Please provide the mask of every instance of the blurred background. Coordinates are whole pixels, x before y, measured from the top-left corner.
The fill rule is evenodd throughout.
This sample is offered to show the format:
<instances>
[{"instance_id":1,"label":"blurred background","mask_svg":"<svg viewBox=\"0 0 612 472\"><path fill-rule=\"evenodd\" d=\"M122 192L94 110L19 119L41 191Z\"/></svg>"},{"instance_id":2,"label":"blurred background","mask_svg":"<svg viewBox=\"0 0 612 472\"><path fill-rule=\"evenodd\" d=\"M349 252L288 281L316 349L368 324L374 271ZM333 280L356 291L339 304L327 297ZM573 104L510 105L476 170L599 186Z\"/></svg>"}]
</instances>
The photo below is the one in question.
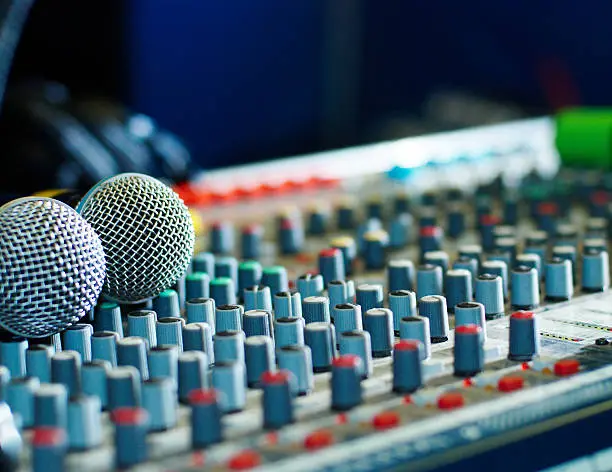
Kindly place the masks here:
<instances>
[{"instance_id":1,"label":"blurred background","mask_svg":"<svg viewBox=\"0 0 612 472\"><path fill-rule=\"evenodd\" d=\"M183 0L39 0L34 3L24 27L9 78L9 91L38 78L63 84L70 100L101 98L152 118L156 125L174 135L189 154L193 168L213 168L436 131L546 114L566 105L612 103L612 42L609 38L609 19L612 15L612 3L604 0L512 0L482 1L354 0L243 0L221 1ZM8 141L23 132L10 104L3 107L0 139ZM13 155L37 153L15 145ZM79 179L73 176L61 181L68 184Z\"/></svg>"}]
</instances>

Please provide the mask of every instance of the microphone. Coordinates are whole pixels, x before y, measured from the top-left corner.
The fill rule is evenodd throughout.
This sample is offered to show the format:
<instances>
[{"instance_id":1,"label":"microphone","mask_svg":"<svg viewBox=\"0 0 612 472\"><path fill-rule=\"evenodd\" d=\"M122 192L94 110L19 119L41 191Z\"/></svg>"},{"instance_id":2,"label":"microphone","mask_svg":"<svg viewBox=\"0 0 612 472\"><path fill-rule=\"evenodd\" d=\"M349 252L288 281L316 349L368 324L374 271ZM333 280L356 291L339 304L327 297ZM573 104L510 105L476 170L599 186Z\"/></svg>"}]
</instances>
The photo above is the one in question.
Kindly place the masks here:
<instances>
[{"instance_id":1,"label":"microphone","mask_svg":"<svg viewBox=\"0 0 612 472\"><path fill-rule=\"evenodd\" d=\"M70 206L57 200L43 197L26 197L14 200L0 207L0 326L16 335L32 338L41 338L60 332L82 318L95 304L104 284L106 269L105 256L101 241L89 223Z\"/></svg>"},{"instance_id":2,"label":"microphone","mask_svg":"<svg viewBox=\"0 0 612 472\"><path fill-rule=\"evenodd\" d=\"M191 214L181 198L169 187L155 178L140 173L123 173L101 181L86 193L76 207L76 211L88 222L100 238L106 256L106 280L102 292L108 299L122 303L137 303L156 296L176 283L186 271L193 255L195 235Z\"/></svg>"}]
</instances>

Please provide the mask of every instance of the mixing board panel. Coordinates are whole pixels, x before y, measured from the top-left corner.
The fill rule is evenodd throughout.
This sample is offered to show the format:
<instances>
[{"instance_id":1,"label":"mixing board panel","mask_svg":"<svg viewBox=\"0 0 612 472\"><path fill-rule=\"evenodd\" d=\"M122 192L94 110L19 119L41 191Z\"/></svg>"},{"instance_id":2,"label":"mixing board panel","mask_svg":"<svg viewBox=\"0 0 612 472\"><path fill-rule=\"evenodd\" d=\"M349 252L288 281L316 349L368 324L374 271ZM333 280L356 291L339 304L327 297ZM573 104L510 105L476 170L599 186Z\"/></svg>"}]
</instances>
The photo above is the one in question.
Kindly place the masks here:
<instances>
[{"instance_id":1,"label":"mixing board panel","mask_svg":"<svg viewBox=\"0 0 612 472\"><path fill-rule=\"evenodd\" d=\"M4 450L19 449L21 469L56 470L63 459L66 471L105 471L123 467L149 471L232 470L431 470L457 464L609 410L612 387L612 295L609 291L608 228L612 176L599 172L559 169L547 118L406 140L207 173L191 184L177 189L191 207L199 232L191 269L178 286L139 306L118 306L101 300L89 325L84 322L46 342L15 340L0 343L5 368L3 393L23 439L10 435L12 420L6 412ZM544 468L587 451L558 451L557 462L531 460L522 470ZM500 454L491 469L506 469L520 459ZM56 428L31 428L43 416L46 426L66 426L67 438Z\"/></svg>"}]
</instances>

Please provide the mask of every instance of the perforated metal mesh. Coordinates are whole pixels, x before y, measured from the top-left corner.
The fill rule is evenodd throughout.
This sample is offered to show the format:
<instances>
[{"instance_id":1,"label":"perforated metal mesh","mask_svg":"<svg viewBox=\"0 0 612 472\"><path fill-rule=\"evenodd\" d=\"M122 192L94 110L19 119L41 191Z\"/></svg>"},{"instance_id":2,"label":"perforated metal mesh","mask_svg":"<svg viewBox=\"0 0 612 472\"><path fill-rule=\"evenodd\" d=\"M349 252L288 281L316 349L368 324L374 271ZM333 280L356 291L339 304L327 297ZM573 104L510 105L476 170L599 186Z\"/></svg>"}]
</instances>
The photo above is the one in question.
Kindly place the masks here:
<instances>
[{"instance_id":1,"label":"perforated metal mesh","mask_svg":"<svg viewBox=\"0 0 612 472\"><path fill-rule=\"evenodd\" d=\"M142 174L121 174L101 182L88 193L78 205L77 210L90 223L101 239L105 252L107 264L107 279L102 292L110 298L122 302L136 302L159 295L162 291L171 287L185 272L191 260L195 238L192 220L187 207L174 191L158 180Z\"/></svg>"},{"instance_id":2,"label":"perforated metal mesh","mask_svg":"<svg viewBox=\"0 0 612 472\"><path fill-rule=\"evenodd\" d=\"M15 200L0 208L0 326L14 333L26 337L44 337L58 332L75 323L88 312L95 303L101 291L105 276L105 260L101 241L87 222L70 207L58 201L47 198L35 197Z\"/></svg>"}]
</instances>

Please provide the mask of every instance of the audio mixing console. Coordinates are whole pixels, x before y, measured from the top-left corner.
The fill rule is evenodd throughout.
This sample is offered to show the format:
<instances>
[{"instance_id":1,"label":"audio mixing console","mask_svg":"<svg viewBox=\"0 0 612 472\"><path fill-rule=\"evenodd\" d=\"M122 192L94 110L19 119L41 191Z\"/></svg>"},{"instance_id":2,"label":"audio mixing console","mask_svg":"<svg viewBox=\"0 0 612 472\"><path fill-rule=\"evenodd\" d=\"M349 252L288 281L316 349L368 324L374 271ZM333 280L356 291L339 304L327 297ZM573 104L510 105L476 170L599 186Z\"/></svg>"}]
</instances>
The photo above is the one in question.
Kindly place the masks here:
<instances>
[{"instance_id":1,"label":"audio mixing console","mask_svg":"<svg viewBox=\"0 0 612 472\"><path fill-rule=\"evenodd\" d=\"M612 407L612 295L609 291L608 244L612 174L561 168L553 144L553 124L546 118L378 144L212 172L176 189L190 207L196 227L195 253L189 271L177 286L144 303L120 306L101 299L92 316L49 340L8 339L0 343L3 410L2 450L19 458L19 470L103 471L129 468L136 471L317 470L446 470L468 465L481 470L540 470L609 447L605 432L593 426L608 421ZM600 459L601 471L612 466Z\"/></svg>"}]
</instances>

